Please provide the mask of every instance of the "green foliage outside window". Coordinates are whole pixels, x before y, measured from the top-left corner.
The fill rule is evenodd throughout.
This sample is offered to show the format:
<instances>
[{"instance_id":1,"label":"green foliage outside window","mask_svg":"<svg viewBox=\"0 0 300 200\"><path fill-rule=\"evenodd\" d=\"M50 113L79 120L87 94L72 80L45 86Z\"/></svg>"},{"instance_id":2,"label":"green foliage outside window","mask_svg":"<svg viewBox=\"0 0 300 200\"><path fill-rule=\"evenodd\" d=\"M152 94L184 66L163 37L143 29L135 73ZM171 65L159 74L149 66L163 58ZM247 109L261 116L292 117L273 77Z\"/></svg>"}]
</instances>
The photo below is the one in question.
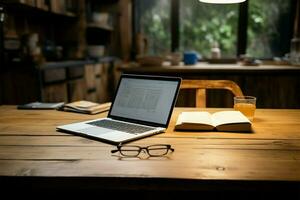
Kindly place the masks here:
<instances>
[{"instance_id":1,"label":"green foliage outside window","mask_svg":"<svg viewBox=\"0 0 300 200\"><path fill-rule=\"evenodd\" d=\"M248 36L247 54L256 57L272 58L274 56L284 56L281 54L288 53L279 48L283 46L282 42L286 43L290 41L282 41L282 40L289 31L289 24L291 19L289 18L290 6L290 1L286 0L250 0L249 3L248 23L247 38Z\"/></svg>"},{"instance_id":2,"label":"green foliage outside window","mask_svg":"<svg viewBox=\"0 0 300 200\"><path fill-rule=\"evenodd\" d=\"M198 0L180 0L180 46L179 51L194 50L198 52L204 57L210 58L210 50L214 42L218 43L222 53L222 57L236 57L237 51L237 39L239 4L224 5L200 3ZM255 57L264 58L270 58L274 56L281 56L285 53L289 37L290 9L290 1L286 0L249 0L247 38L247 54ZM171 47L171 23L170 16L171 0L139 0L138 2L142 7L139 12L141 31L146 35L149 40L149 54L159 54L169 52Z\"/></svg>"},{"instance_id":3,"label":"green foliage outside window","mask_svg":"<svg viewBox=\"0 0 300 200\"><path fill-rule=\"evenodd\" d=\"M210 57L210 50L214 42L219 43L220 48L222 52L222 57L234 57L236 54L237 24L238 20L238 5L221 5L201 3L196 0L187 0L183 1L180 1L180 12L181 16L180 20L181 28L180 26L181 40L181 50L196 50L205 57Z\"/></svg>"}]
</instances>

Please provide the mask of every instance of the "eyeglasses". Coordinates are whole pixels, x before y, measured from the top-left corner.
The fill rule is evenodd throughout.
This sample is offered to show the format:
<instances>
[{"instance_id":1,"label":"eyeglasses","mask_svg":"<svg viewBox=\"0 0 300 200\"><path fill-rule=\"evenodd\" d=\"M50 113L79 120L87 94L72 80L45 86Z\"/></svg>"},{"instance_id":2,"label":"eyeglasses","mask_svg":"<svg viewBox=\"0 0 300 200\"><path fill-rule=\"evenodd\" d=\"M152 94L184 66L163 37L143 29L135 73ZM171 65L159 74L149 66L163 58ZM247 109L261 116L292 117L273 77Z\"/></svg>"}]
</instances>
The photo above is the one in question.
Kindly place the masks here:
<instances>
[{"instance_id":1,"label":"eyeglasses","mask_svg":"<svg viewBox=\"0 0 300 200\"><path fill-rule=\"evenodd\" d=\"M174 152L174 149L170 147L172 146L168 144L154 144L156 145L152 145L144 147L132 145L119 145L118 144L117 149L111 150L111 154L112 153L120 152L121 155L125 157L137 157L142 151L150 156L155 157L163 156L167 154L169 151Z\"/></svg>"}]
</instances>

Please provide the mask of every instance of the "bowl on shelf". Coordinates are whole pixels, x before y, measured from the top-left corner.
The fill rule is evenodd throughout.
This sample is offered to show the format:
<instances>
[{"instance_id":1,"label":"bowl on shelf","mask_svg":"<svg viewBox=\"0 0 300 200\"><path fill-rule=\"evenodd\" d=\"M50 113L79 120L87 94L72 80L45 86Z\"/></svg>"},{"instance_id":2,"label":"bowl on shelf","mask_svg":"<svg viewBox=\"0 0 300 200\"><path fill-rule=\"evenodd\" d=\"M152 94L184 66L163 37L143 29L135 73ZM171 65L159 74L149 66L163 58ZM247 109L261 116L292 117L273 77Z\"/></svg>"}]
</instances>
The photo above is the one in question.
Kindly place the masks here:
<instances>
[{"instance_id":1,"label":"bowl on shelf","mask_svg":"<svg viewBox=\"0 0 300 200\"><path fill-rule=\"evenodd\" d=\"M165 61L165 57L159 56L150 56L146 55L144 56L137 56L136 61L137 59L137 61L140 65L141 66L162 66L163 62Z\"/></svg>"},{"instance_id":2,"label":"bowl on shelf","mask_svg":"<svg viewBox=\"0 0 300 200\"><path fill-rule=\"evenodd\" d=\"M88 56L95 58L103 57L104 55L105 50L105 46L103 45L88 45L87 49L88 53Z\"/></svg>"},{"instance_id":3,"label":"bowl on shelf","mask_svg":"<svg viewBox=\"0 0 300 200\"><path fill-rule=\"evenodd\" d=\"M109 13L103 12L94 12L92 15L92 21L97 24L102 25L108 25L109 17Z\"/></svg>"},{"instance_id":4,"label":"bowl on shelf","mask_svg":"<svg viewBox=\"0 0 300 200\"><path fill-rule=\"evenodd\" d=\"M175 53L171 53L167 55L166 56L167 61L168 61L170 62L172 66L180 65L181 60L182 62L182 57L181 53L177 52Z\"/></svg>"}]
</instances>

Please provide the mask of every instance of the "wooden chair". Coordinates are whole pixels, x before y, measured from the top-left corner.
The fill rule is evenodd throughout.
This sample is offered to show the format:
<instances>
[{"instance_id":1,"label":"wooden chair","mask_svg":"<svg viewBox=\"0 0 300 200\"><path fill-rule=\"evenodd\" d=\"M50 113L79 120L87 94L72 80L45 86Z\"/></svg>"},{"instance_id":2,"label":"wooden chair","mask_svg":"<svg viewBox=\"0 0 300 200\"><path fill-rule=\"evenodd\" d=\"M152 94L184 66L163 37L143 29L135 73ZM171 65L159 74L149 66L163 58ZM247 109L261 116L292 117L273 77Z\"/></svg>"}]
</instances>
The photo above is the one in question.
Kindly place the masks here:
<instances>
[{"instance_id":1,"label":"wooden chair","mask_svg":"<svg viewBox=\"0 0 300 200\"><path fill-rule=\"evenodd\" d=\"M230 80L182 80L181 84L180 89L196 89L195 98L196 107L202 107L202 108L206 107L206 90L209 89L223 89L228 90L232 92L234 96L243 96L243 93L239 86L234 82Z\"/></svg>"}]
</instances>

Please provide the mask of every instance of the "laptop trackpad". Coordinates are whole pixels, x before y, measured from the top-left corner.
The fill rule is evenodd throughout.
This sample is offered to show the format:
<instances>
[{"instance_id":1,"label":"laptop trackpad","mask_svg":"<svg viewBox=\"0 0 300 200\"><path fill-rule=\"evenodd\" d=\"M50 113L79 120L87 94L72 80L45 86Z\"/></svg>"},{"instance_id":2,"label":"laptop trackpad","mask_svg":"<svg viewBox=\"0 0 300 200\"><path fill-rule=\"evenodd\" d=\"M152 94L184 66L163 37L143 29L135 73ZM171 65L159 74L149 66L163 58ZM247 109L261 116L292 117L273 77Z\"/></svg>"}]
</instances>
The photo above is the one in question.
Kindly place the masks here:
<instances>
[{"instance_id":1,"label":"laptop trackpad","mask_svg":"<svg viewBox=\"0 0 300 200\"><path fill-rule=\"evenodd\" d=\"M121 142L122 140L126 140L130 138L132 138L133 134L117 131L104 128L98 127L90 127L92 128L87 128L79 130L80 133L83 133L92 136L108 140L111 140L117 142Z\"/></svg>"},{"instance_id":2,"label":"laptop trackpad","mask_svg":"<svg viewBox=\"0 0 300 200\"><path fill-rule=\"evenodd\" d=\"M109 129L98 127L89 127L91 128L87 128L79 130L78 131L78 132L93 136L97 137L103 134L111 133L112 132L116 132L114 131Z\"/></svg>"}]
</instances>

